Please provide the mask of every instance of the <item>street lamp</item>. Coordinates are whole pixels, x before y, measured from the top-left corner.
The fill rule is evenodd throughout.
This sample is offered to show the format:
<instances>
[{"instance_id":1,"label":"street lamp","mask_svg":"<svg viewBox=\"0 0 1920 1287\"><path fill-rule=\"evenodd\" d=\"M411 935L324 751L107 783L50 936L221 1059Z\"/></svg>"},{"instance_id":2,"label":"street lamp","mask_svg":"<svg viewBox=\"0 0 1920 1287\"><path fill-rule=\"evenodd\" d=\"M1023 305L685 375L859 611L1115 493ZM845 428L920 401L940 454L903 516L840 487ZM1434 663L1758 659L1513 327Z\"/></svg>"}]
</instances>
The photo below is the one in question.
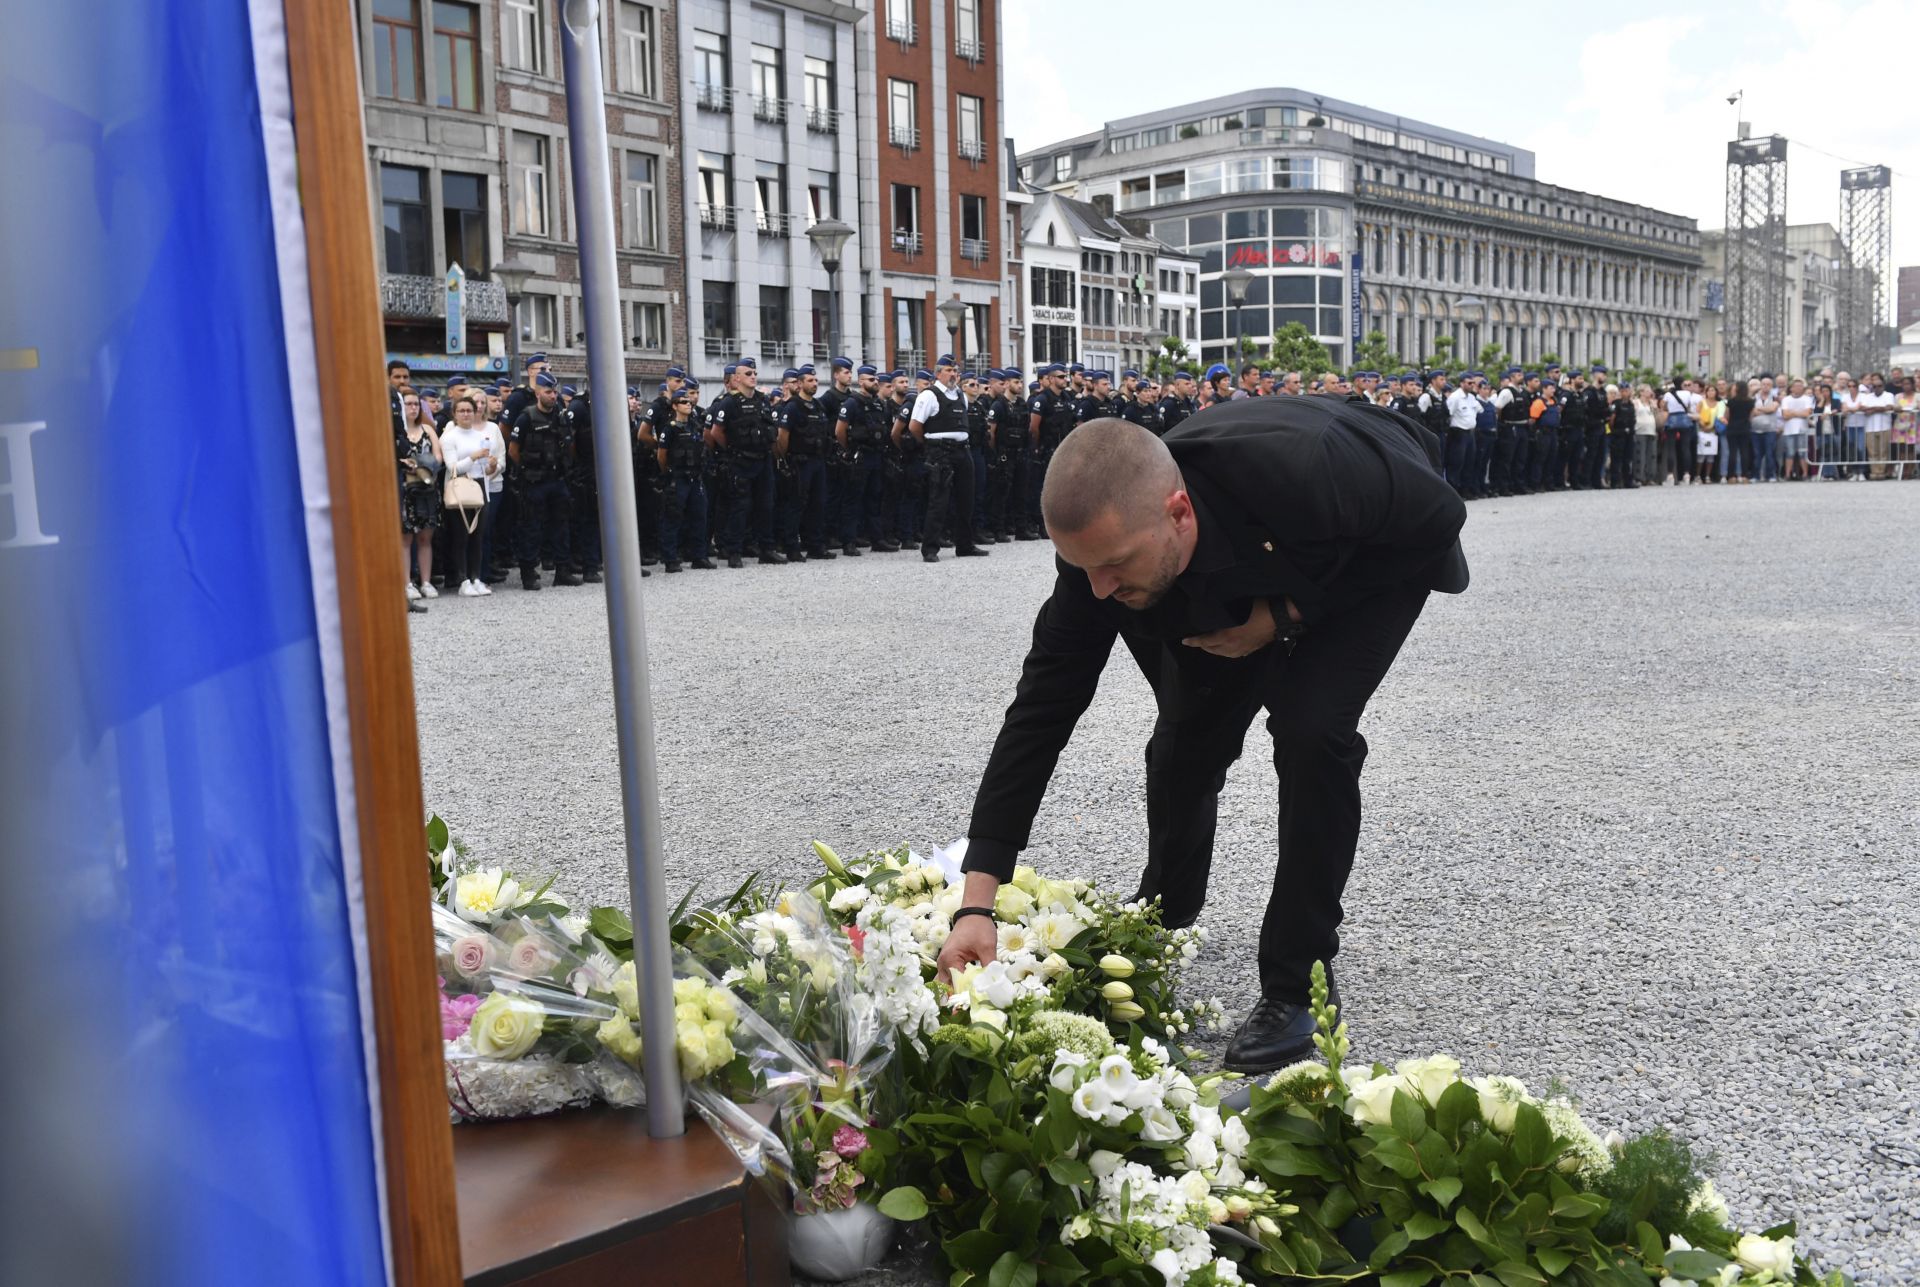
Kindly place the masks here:
<instances>
[{"instance_id":1,"label":"street lamp","mask_svg":"<svg viewBox=\"0 0 1920 1287\"><path fill-rule=\"evenodd\" d=\"M1223 279L1228 297L1233 306L1233 351L1231 355L1232 364L1237 367L1240 355L1241 327L1240 309L1248 293L1254 274L1244 267L1236 266L1225 271Z\"/></svg>"},{"instance_id":2,"label":"street lamp","mask_svg":"<svg viewBox=\"0 0 1920 1287\"><path fill-rule=\"evenodd\" d=\"M806 232L820 255L822 263L829 275L830 312L828 322L829 358L840 355L839 318L838 275L843 251L848 240L854 235L855 229L849 225L836 219L829 218L816 221Z\"/></svg>"},{"instance_id":3,"label":"street lamp","mask_svg":"<svg viewBox=\"0 0 1920 1287\"><path fill-rule=\"evenodd\" d=\"M949 334L949 350L953 352L957 366L960 362L959 347L957 343L957 334L967 314L967 307L956 294L936 307L937 311L944 323Z\"/></svg>"},{"instance_id":4,"label":"street lamp","mask_svg":"<svg viewBox=\"0 0 1920 1287\"><path fill-rule=\"evenodd\" d=\"M491 274L500 282L506 295L508 318L509 380L517 379L519 373L520 327L517 310L526 282L536 271L530 266L512 257L494 264Z\"/></svg>"}]
</instances>

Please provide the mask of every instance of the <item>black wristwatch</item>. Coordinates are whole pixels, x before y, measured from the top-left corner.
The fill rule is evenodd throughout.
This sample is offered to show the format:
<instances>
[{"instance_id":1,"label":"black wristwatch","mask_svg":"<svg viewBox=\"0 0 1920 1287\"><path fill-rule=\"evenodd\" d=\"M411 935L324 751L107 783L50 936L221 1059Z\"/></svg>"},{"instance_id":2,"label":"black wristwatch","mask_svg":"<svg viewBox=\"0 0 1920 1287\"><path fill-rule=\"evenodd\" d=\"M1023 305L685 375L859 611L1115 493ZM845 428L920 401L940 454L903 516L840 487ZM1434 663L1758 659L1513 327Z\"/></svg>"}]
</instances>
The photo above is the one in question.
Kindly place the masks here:
<instances>
[{"instance_id":1,"label":"black wristwatch","mask_svg":"<svg viewBox=\"0 0 1920 1287\"><path fill-rule=\"evenodd\" d=\"M956 911L950 919L950 928L956 925L960 919L969 916L982 916L992 921L997 920L994 908L990 906L963 906Z\"/></svg>"}]
</instances>

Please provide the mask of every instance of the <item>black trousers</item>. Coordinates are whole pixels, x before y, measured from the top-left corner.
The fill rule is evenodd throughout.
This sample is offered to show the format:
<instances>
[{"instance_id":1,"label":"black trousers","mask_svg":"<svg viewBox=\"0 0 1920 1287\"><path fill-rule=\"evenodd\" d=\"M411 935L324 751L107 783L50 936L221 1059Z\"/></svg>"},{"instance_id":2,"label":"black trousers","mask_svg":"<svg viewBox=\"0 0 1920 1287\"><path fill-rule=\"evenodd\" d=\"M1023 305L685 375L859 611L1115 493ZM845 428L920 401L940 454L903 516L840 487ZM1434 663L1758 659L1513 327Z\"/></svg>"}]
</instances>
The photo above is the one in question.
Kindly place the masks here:
<instances>
[{"instance_id":1,"label":"black trousers","mask_svg":"<svg viewBox=\"0 0 1920 1287\"><path fill-rule=\"evenodd\" d=\"M1367 600L1309 633L1289 652L1279 643L1256 655L1258 666L1167 656L1186 645L1126 639L1155 692L1161 713L1147 748L1148 859L1141 892L1162 897L1165 917L1178 922L1197 914L1204 899L1214 851L1218 797L1255 713L1265 707L1277 778L1278 848L1273 882L1259 938L1258 963L1263 994L1289 1003L1306 1001L1312 964L1338 954L1342 895L1354 861L1361 819L1359 780L1368 747L1357 726L1366 704L1385 676L1427 601L1427 589L1402 586Z\"/></svg>"},{"instance_id":2,"label":"black trousers","mask_svg":"<svg viewBox=\"0 0 1920 1287\"><path fill-rule=\"evenodd\" d=\"M598 572L603 564L596 480L591 477L577 476L568 481L570 512L570 566L574 572Z\"/></svg>"},{"instance_id":3,"label":"black trousers","mask_svg":"<svg viewBox=\"0 0 1920 1287\"><path fill-rule=\"evenodd\" d=\"M568 556L570 499L566 483L557 477L536 481L521 481L516 500L517 556L523 572L536 570L545 554L556 551L555 566L561 568Z\"/></svg>"},{"instance_id":4,"label":"black trousers","mask_svg":"<svg viewBox=\"0 0 1920 1287\"><path fill-rule=\"evenodd\" d=\"M921 545L923 553L938 550L946 536L949 500L953 503L953 541L957 548L971 548L974 544L974 473L971 449L966 442L928 441L926 445L926 509L923 522Z\"/></svg>"},{"instance_id":5,"label":"black trousers","mask_svg":"<svg viewBox=\"0 0 1920 1287\"><path fill-rule=\"evenodd\" d=\"M1032 455L1030 446L1023 435L1017 442L1010 442L998 449L996 466L990 473L987 513L987 528L1003 539L1011 538L1016 530L1026 531L1025 501Z\"/></svg>"}]
</instances>

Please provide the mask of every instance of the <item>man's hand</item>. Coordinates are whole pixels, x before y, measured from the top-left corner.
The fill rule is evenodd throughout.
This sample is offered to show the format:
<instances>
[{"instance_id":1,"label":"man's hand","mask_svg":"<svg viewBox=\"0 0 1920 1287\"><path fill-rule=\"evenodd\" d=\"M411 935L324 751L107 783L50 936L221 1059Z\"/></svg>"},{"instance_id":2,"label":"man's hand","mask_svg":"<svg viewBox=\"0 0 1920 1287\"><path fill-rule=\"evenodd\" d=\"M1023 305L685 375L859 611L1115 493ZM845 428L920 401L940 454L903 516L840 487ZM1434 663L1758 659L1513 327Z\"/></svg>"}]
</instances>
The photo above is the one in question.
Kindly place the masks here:
<instances>
[{"instance_id":1,"label":"man's hand","mask_svg":"<svg viewBox=\"0 0 1920 1287\"><path fill-rule=\"evenodd\" d=\"M941 982L951 983L952 973L974 963L986 963L994 960L997 947L997 924L993 919L983 916L969 916L959 920L952 928L939 954L937 977Z\"/></svg>"},{"instance_id":2,"label":"man's hand","mask_svg":"<svg viewBox=\"0 0 1920 1287\"><path fill-rule=\"evenodd\" d=\"M1182 641L1185 645L1198 648L1215 655L1230 658L1244 657L1272 643L1276 637L1277 631L1271 607L1266 599L1254 600L1248 621L1242 625L1202 635L1188 637ZM1301 619L1298 612L1289 599L1285 604L1289 618L1297 623Z\"/></svg>"}]
</instances>

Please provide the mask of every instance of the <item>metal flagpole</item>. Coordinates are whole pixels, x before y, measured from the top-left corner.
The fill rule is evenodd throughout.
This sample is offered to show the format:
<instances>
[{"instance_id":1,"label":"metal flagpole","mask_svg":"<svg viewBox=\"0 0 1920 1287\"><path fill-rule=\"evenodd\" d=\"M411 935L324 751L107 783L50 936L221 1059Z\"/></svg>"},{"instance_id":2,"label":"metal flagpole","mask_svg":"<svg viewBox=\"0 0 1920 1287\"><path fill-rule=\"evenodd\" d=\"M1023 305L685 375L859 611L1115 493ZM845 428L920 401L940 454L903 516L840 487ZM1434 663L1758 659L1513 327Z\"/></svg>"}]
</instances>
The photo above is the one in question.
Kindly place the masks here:
<instances>
[{"instance_id":1,"label":"metal flagpole","mask_svg":"<svg viewBox=\"0 0 1920 1287\"><path fill-rule=\"evenodd\" d=\"M613 192L602 68L601 6L598 0L565 0L561 27L572 169L593 409L596 418L594 447L606 575L605 582L634 935L633 946L641 1000L649 1133L658 1138L684 1133L684 1100L677 1062L672 999L672 971L644 612L636 498L631 484L634 441L627 431L623 332L618 287Z\"/></svg>"}]
</instances>

